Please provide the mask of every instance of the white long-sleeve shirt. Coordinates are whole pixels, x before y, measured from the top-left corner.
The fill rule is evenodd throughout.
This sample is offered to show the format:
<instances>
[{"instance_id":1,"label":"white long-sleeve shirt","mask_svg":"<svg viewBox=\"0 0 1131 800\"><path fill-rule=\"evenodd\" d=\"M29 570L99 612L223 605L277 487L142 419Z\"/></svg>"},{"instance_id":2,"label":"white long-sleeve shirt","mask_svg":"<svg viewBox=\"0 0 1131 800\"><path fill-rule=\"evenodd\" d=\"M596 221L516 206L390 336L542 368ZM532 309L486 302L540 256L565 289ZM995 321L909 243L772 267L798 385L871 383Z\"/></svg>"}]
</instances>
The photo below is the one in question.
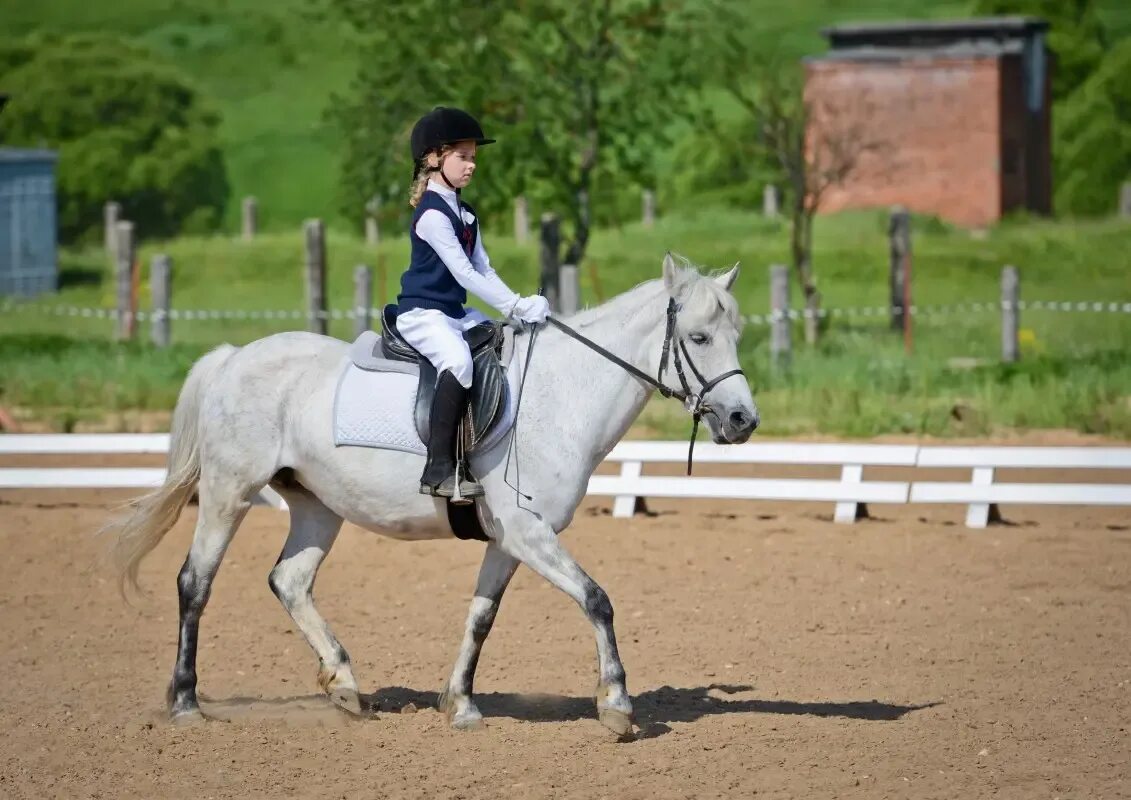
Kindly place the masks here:
<instances>
[{"instance_id":1,"label":"white long-sleeve shirt","mask_svg":"<svg viewBox=\"0 0 1131 800\"><path fill-rule=\"evenodd\" d=\"M424 212L416 222L415 233L432 247L459 284L505 316L509 315L520 296L506 285L492 267L483 244L481 227L470 260L461 245L450 219L438 210L431 209ZM475 222L474 216L466 210L460 209L456 193L451 189L435 181L429 181L427 189L441 196L454 213L461 214L466 225Z\"/></svg>"}]
</instances>

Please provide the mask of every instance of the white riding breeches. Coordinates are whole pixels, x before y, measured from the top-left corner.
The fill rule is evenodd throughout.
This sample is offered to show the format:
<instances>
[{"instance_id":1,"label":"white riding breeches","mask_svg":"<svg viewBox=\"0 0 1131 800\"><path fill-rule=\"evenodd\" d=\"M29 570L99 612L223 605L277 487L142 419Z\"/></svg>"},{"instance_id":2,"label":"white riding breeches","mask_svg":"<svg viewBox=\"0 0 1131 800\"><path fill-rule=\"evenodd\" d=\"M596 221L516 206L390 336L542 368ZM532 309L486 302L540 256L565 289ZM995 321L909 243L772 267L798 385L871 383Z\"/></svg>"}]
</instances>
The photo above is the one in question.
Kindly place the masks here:
<instances>
[{"instance_id":1,"label":"white riding breeches","mask_svg":"<svg viewBox=\"0 0 1131 800\"><path fill-rule=\"evenodd\" d=\"M448 369L464 388L471 388L473 376L473 363L471 353L462 333L489 319L477 309L468 309L464 319L454 319L437 310L432 309L412 308L397 316L396 326L404 340L430 361L435 368L438 376Z\"/></svg>"}]
</instances>

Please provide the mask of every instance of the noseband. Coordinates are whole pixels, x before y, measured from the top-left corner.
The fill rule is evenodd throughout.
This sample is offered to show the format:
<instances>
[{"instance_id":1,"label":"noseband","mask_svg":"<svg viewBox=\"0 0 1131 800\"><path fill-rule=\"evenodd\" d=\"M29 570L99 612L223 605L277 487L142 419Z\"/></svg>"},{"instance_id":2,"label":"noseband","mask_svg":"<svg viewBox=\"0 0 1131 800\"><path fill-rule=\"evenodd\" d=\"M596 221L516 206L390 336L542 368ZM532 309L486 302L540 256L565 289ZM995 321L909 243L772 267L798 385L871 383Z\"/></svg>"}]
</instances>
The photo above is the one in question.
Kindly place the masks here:
<instances>
[{"instance_id":1,"label":"noseband","mask_svg":"<svg viewBox=\"0 0 1131 800\"><path fill-rule=\"evenodd\" d=\"M616 365L655 388L663 397L678 399L692 416L693 422L689 445L687 475L691 474L693 453L698 427L702 416L709 412L718 418L718 414L706 401L707 394L721 382L731 377L744 374L743 369L734 369L707 380L693 362L683 338L676 335L676 319L679 308L673 297L668 302L666 329L657 377L653 378L553 317L548 317L547 321L569 336L585 345ZM681 388L667 386L662 379L670 359L673 363L675 371L679 379ZM684 371L684 361L702 387L696 394L691 388Z\"/></svg>"}]
</instances>

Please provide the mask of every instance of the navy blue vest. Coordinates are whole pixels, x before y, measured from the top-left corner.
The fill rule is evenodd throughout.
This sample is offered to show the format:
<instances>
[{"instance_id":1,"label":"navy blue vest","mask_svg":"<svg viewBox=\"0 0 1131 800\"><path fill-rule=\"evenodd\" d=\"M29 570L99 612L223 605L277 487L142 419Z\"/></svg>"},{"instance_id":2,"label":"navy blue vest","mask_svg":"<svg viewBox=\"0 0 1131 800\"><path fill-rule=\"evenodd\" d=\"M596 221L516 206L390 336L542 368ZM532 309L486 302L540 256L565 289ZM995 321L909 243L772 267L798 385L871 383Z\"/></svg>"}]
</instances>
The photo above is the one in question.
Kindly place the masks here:
<instances>
[{"instance_id":1,"label":"navy blue vest","mask_svg":"<svg viewBox=\"0 0 1131 800\"><path fill-rule=\"evenodd\" d=\"M437 192L425 191L414 212L410 228L411 256L410 266L401 276L401 291L397 298L398 314L413 308L437 309L453 319L461 319L467 314L464 305L467 300L467 292L458 282L433 248L416 234L416 223L427 210L437 210L447 216L464 251L470 259L478 237L478 217L470 224L464 223ZM474 216L474 210L461 200L460 206Z\"/></svg>"}]
</instances>

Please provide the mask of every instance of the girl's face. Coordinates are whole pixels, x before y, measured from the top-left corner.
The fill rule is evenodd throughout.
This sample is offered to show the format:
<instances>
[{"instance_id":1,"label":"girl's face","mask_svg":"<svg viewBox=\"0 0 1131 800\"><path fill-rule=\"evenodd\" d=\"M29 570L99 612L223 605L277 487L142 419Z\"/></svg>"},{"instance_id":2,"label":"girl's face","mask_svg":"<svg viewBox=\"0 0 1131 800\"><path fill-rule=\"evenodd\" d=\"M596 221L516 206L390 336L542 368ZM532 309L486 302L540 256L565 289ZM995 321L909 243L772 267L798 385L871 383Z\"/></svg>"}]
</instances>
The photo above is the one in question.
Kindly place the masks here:
<instances>
[{"instance_id":1,"label":"girl's face","mask_svg":"<svg viewBox=\"0 0 1131 800\"><path fill-rule=\"evenodd\" d=\"M474 141L458 142L450 148L442 159L440 165L442 171L448 182L456 188L462 189L470 183L476 167L476 157L477 147Z\"/></svg>"}]
</instances>

